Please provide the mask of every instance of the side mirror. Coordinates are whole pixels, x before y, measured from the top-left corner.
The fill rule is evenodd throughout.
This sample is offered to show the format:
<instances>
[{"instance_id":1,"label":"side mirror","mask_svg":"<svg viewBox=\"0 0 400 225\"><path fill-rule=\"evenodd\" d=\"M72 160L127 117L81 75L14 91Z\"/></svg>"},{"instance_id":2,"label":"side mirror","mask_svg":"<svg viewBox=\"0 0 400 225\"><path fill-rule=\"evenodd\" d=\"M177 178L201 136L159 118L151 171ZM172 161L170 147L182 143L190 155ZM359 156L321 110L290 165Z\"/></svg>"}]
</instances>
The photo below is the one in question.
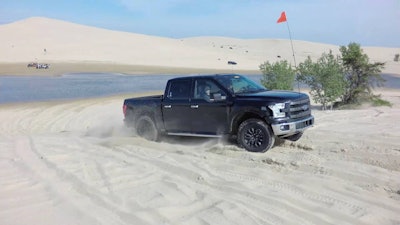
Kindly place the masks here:
<instances>
[{"instance_id":1,"label":"side mirror","mask_svg":"<svg viewBox=\"0 0 400 225\"><path fill-rule=\"evenodd\" d=\"M214 95L213 93L214 101L222 101L226 100L226 96L223 96L223 95L219 93L215 93Z\"/></svg>"}]
</instances>

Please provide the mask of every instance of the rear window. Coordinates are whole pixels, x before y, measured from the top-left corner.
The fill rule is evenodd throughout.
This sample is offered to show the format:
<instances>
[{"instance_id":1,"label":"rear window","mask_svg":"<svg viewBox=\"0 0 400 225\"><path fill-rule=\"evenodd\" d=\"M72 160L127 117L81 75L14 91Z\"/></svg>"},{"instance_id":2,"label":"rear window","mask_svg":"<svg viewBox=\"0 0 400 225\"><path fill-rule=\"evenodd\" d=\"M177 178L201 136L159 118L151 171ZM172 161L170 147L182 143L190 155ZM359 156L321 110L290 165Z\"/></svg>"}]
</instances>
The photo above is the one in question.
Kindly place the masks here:
<instances>
[{"instance_id":1,"label":"rear window","mask_svg":"<svg viewBox=\"0 0 400 225\"><path fill-rule=\"evenodd\" d=\"M177 80L175 81L171 81L169 87L168 91L167 96L169 99L189 99L190 95L191 80Z\"/></svg>"}]
</instances>

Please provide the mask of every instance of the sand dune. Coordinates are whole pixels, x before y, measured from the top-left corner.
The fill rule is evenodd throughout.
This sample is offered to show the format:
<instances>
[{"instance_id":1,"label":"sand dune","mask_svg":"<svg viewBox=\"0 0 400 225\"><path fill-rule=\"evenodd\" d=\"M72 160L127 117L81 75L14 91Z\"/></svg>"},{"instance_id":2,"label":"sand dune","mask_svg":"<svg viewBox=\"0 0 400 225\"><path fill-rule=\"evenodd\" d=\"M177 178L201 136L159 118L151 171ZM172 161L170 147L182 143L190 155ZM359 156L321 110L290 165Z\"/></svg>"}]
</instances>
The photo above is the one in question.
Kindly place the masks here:
<instances>
[{"instance_id":1,"label":"sand dune","mask_svg":"<svg viewBox=\"0 0 400 225\"><path fill-rule=\"evenodd\" d=\"M239 224L354 224L389 225L400 224L400 125L398 117L400 113L400 95L398 90L381 90L383 98L394 103L393 107L364 108L359 110L313 111L317 123L296 143L284 142L264 154L249 153L231 144L214 139L166 138L158 144L136 137L123 125L122 102L125 96L72 101L0 105L0 224L15 225L38 224L44 225L63 224ZM232 71L234 67L226 65L227 60L238 61L235 71L257 71L260 63L280 59L293 60L289 40L247 40L219 37L206 37L173 39L100 29L44 18L33 18L0 26L0 73L17 74L18 68L31 61L50 62L52 66L49 73L75 71L177 71L177 67L184 71L209 70ZM388 63L385 72L400 74L399 64L392 61L398 50L393 48L364 47L371 59ZM309 55L314 58L329 50L338 51L338 46L300 41L294 41L298 62Z\"/></svg>"},{"instance_id":2,"label":"sand dune","mask_svg":"<svg viewBox=\"0 0 400 225\"><path fill-rule=\"evenodd\" d=\"M121 107L123 97L117 97L57 103L38 103L0 106L0 224L42 224L248 224L370 224L391 225L400 223L400 178L400 125L397 118L400 113L400 92L384 91L384 98L396 103L393 107L366 108L362 110L314 111L317 120L315 127L310 129L300 141L294 144L283 143L264 154L246 152L232 144L220 142L214 139L165 139L160 143L149 142L134 136L123 126Z\"/></svg>"},{"instance_id":3,"label":"sand dune","mask_svg":"<svg viewBox=\"0 0 400 225\"><path fill-rule=\"evenodd\" d=\"M158 66L164 67L210 69L232 71L233 68L238 71L243 70L258 71L260 64L266 61L275 61L285 59L294 64L293 54L289 40L263 39L238 39L223 37L203 37L175 39L152 36L95 28L47 18L35 17L0 26L0 63L27 63L33 61L54 63L55 70L59 62L117 65ZM293 44L297 63L302 62L308 55L315 59L323 53L331 51L338 53L339 46L295 40ZM400 74L400 64L393 62L394 55L400 52L397 48L364 47L365 51L373 61L387 62L386 72ZM231 59L239 64L233 67L227 64Z\"/></svg>"}]
</instances>

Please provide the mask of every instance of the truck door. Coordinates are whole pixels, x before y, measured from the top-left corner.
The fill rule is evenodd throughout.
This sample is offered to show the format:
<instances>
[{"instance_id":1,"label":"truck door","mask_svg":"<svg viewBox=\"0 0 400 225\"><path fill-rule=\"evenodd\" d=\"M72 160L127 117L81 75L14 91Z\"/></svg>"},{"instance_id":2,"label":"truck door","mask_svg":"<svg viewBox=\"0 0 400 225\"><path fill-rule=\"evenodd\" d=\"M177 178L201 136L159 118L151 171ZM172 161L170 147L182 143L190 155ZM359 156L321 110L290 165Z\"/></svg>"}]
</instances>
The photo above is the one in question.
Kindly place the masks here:
<instances>
[{"instance_id":1,"label":"truck door","mask_svg":"<svg viewBox=\"0 0 400 225\"><path fill-rule=\"evenodd\" d=\"M162 104L162 108L164 123L165 128L168 133L190 133L191 129L191 118L190 114L191 110L190 106L190 102L191 87L192 79L178 79L170 81L167 87L164 100Z\"/></svg>"},{"instance_id":2,"label":"truck door","mask_svg":"<svg viewBox=\"0 0 400 225\"><path fill-rule=\"evenodd\" d=\"M203 78L199 78L194 80L194 82L192 94L192 98L190 104L190 114L192 118L191 122L192 126L192 133L196 134L211 135L216 135L226 133L228 128L228 112L227 93L220 88L215 81L211 79Z\"/></svg>"}]
</instances>

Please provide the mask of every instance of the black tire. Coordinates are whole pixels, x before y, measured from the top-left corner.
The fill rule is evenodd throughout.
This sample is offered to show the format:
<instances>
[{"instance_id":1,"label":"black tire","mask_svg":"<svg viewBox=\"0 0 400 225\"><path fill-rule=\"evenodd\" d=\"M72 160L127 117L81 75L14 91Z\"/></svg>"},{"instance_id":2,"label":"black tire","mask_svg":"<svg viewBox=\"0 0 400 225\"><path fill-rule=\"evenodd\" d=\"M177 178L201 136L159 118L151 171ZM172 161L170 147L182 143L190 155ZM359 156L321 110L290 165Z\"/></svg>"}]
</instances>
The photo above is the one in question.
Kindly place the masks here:
<instances>
[{"instance_id":1,"label":"black tire","mask_svg":"<svg viewBox=\"0 0 400 225\"><path fill-rule=\"evenodd\" d=\"M153 120L150 116L144 115L143 115L139 117L136 123L135 129L138 136L142 137L150 141L158 141L160 136L159 132Z\"/></svg>"},{"instance_id":2,"label":"black tire","mask_svg":"<svg viewBox=\"0 0 400 225\"><path fill-rule=\"evenodd\" d=\"M299 133L298 133L288 137L286 137L283 139L289 140L294 142L298 140L302 137L303 133L301 132Z\"/></svg>"},{"instance_id":3,"label":"black tire","mask_svg":"<svg viewBox=\"0 0 400 225\"><path fill-rule=\"evenodd\" d=\"M265 152L269 150L273 146L275 141L275 137L272 132L269 126L263 121L259 119L248 119L239 126L237 138L238 144L242 147L251 152Z\"/></svg>"}]
</instances>

